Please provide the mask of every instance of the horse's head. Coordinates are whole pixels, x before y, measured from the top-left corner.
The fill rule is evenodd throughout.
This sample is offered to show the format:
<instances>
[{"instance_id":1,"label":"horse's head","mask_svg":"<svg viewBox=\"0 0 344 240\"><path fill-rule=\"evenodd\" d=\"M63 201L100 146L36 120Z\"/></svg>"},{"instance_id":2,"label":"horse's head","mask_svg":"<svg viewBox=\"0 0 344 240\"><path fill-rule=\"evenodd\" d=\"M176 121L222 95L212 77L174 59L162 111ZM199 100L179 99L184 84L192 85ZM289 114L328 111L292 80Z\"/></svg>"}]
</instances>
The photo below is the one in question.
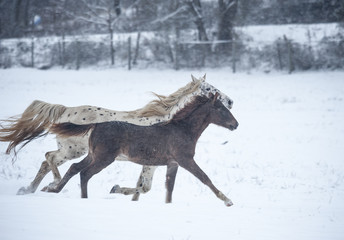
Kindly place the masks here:
<instances>
[{"instance_id":1,"label":"horse's head","mask_svg":"<svg viewBox=\"0 0 344 240\"><path fill-rule=\"evenodd\" d=\"M211 92L209 95L211 107L210 114L210 119L211 123L224 127L232 131L236 129L237 128L239 124L232 114L228 108L226 108L219 98L220 94L216 92L214 96Z\"/></svg>"},{"instance_id":2,"label":"horse's head","mask_svg":"<svg viewBox=\"0 0 344 240\"><path fill-rule=\"evenodd\" d=\"M218 94L217 100L218 99L228 110L232 109L233 104L233 100L216 88L205 81L206 79L206 75L198 79L191 75L192 79L194 82L199 81L202 83L200 85L201 95L208 96L210 95L208 94L214 94L212 95Z\"/></svg>"}]
</instances>

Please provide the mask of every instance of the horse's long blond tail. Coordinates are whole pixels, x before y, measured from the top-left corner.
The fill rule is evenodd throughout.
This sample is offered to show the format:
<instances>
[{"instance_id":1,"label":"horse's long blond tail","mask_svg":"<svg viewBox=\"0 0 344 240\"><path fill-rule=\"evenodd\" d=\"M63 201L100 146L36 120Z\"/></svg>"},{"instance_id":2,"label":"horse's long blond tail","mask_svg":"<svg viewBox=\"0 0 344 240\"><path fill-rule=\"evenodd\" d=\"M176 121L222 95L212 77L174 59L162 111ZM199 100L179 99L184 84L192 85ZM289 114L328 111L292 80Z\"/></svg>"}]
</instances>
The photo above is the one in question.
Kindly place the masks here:
<instances>
[{"instance_id":1,"label":"horse's long blond tail","mask_svg":"<svg viewBox=\"0 0 344 240\"><path fill-rule=\"evenodd\" d=\"M5 153L9 154L13 149L16 155L16 151L15 147L22 143L22 145L19 150L34 139L41 137L47 134L49 132L45 130L50 127L63 113L66 109L66 107L62 105L58 105L46 103L41 101L35 100L21 115L10 118L6 120L0 120L0 141L5 142L9 142L9 145Z\"/></svg>"}]
</instances>

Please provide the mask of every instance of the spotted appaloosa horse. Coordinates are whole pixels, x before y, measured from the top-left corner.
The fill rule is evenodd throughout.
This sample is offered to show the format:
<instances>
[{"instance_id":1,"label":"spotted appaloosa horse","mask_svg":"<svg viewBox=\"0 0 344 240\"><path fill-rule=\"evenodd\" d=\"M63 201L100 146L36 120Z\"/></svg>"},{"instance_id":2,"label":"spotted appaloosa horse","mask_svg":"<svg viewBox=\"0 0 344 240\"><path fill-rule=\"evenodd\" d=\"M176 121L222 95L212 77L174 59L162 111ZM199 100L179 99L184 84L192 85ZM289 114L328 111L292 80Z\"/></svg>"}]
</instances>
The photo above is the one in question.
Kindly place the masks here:
<instances>
[{"instance_id":1,"label":"spotted appaloosa horse","mask_svg":"<svg viewBox=\"0 0 344 240\"><path fill-rule=\"evenodd\" d=\"M152 101L142 108L134 111L123 112L111 110L93 106L66 107L61 105L51 104L36 100L25 110L21 116L1 121L0 137L0 141L10 142L6 152L8 154L13 150L16 154L16 147L21 144L20 149L33 140L49 133L50 126L55 123L63 123L67 122L77 124L87 124L111 121L122 121L138 125L147 126L157 123L169 120L192 99L193 96L206 96L210 93L218 93L220 100L226 108L231 109L233 102L230 98L205 81L205 76L199 79L192 76L192 81L184 87L168 96L157 95L158 99ZM62 180L57 167L69 160L77 158L87 153L89 133L82 136L65 137L57 136L58 151L50 151L45 154L46 159L42 164L35 178L28 187L22 187L17 194L25 194L35 192L42 180L51 169L54 176L54 182L48 185L52 187ZM133 200L138 200L140 193L144 193L150 190L153 175L156 168L155 166L143 166L141 174L138 180L136 188L123 188L117 187L115 192L126 194L134 194ZM127 160L122 156L118 156L118 160Z\"/></svg>"},{"instance_id":2,"label":"spotted appaloosa horse","mask_svg":"<svg viewBox=\"0 0 344 240\"><path fill-rule=\"evenodd\" d=\"M214 95L210 94L209 98L205 96L200 96L194 97L192 101L173 116L173 118L166 123L160 123L149 126L142 126L116 121L86 125L77 125L69 123L56 124L52 126L51 131L62 136L77 136L85 133L92 129L92 132L89 139L89 149L88 154L81 162L73 164L71 166L59 184L54 188L46 189L50 192L60 192L67 182L76 174L80 172L81 186L81 196L87 199L87 185L90 178L115 161L116 157L123 154L129 161L143 165L160 166L167 165L166 182L167 191L166 200L169 204L172 200L172 193L178 168L180 166L186 169L212 190L218 198L224 201L225 205L232 206L231 200L227 197L214 186L209 178L194 161L195 150L196 144L203 131L212 123L226 128L230 130L234 130L238 127L238 123L229 110L217 99L218 94Z\"/></svg>"}]
</instances>

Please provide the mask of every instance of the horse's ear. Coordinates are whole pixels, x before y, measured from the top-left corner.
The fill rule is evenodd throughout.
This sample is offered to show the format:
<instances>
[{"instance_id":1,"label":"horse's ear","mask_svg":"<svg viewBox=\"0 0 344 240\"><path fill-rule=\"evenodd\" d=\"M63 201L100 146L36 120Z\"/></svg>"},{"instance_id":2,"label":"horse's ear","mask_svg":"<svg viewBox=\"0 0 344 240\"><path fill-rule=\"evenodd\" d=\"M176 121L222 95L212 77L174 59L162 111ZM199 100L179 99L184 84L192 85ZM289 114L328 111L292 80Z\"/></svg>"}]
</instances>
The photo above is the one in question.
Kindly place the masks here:
<instances>
[{"instance_id":1,"label":"horse's ear","mask_svg":"<svg viewBox=\"0 0 344 240\"><path fill-rule=\"evenodd\" d=\"M199 80L196 78L191 74L192 81L195 82Z\"/></svg>"},{"instance_id":2,"label":"horse's ear","mask_svg":"<svg viewBox=\"0 0 344 240\"><path fill-rule=\"evenodd\" d=\"M206 74L204 74L203 79L204 82L206 79Z\"/></svg>"}]
</instances>

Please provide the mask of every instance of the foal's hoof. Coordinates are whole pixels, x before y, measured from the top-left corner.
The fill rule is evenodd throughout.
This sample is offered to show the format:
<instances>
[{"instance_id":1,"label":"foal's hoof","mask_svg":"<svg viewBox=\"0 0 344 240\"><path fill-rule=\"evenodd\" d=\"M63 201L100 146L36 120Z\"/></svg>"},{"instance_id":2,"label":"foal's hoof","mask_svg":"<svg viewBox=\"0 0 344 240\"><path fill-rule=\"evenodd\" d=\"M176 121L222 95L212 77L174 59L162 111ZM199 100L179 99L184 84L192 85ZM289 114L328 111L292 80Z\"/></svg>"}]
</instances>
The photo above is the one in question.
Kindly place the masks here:
<instances>
[{"instance_id":1,"label":"foal's hoof","mask_svg":"<svg viewBox=\"0 0 344 240\"><path fill-rule=\"evenodd\" d=\"M17 191L17 195L24 195L32 193L32 191L28 188L22 187Z\"/></svg>"},{"instance_id":2,"label":"foal's hoof","mask_svg":"<svg viewBox=\"0 0 344 240\"><path fill-rule=\"evenodd\" d=\"M110 193L118 193L119 189L120 189L120 186L119 185L115 185L111 190Z\"/></svg>"},{"instance_id":3,"label":"foal's hoof","mask_svg":"<svg viewBox=\"0 0 344 240\"><path fill-rule=\"evenodd\" d=\"M229 207L233 205L233 202L229 199L224 202L227 207Z\"/></svg>"},{"instance_id":4,"label":"foal's hoof","mask_svg":"<svg viewBox=\"0 0 344 240\"><path fill-rule=\"evenodd\" d=\"M47 192L57 193L57 190L56 189L49 186L46 186L40 191Z\"/></svg>"}]
</instances>

